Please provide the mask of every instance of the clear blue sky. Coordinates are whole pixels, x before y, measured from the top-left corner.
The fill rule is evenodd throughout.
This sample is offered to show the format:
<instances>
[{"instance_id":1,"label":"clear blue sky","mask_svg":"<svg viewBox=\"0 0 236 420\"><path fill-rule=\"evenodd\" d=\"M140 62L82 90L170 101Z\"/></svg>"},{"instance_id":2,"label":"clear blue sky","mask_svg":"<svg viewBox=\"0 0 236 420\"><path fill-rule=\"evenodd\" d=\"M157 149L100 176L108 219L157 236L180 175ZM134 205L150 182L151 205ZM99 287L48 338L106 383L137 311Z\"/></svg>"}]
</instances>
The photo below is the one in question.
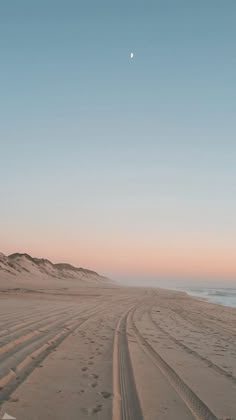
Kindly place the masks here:
<instances>
[{"instance_id":1,"label":"clear blue sky","mask_svg":"<svg viewBox=\"0 0 236 420\"><path fill-rule=\"evenodd\" d=\"M55 0L22 1L2 1L0 5L0 147L0 216L1 226L0 247L3 252L23 251L94 268L109 274L135 275L137 270L149 270L152 275L164 272L179 275L192 273L236 277L236 32L236 0L90 1ZM130 51L134 51L134 60L130 59ZM183 269L186 258L189 266ZM182 265L175 264L180 258ZM213 270L215 260L217 270Z\"/></svg>"}]
</instances>

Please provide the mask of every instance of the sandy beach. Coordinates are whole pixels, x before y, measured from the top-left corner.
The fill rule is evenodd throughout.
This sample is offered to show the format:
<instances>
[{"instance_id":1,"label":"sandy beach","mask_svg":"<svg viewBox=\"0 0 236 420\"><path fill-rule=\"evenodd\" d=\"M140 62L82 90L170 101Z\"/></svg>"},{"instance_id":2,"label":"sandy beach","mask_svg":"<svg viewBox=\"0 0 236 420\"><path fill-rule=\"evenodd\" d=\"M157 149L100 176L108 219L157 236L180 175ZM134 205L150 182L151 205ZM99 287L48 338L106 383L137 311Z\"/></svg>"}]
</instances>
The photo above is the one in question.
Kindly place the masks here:
<instances>
[{"instance_id":1,"label":"sandy beach","mask_svg":"<svg viewBox=\"0 0 236 420\"><path fill-rule=\"evenodd\" d=\"M236 310L194 299L184 293L153 289L107 287L81 288L77 290L46 290L42 291L6 290L2 289L0 295L0 408L1 418L7 413L18 420L65 419L135 420L142 419L152 420L161 419L236 419Z\"/></svg>"}]
</instances>

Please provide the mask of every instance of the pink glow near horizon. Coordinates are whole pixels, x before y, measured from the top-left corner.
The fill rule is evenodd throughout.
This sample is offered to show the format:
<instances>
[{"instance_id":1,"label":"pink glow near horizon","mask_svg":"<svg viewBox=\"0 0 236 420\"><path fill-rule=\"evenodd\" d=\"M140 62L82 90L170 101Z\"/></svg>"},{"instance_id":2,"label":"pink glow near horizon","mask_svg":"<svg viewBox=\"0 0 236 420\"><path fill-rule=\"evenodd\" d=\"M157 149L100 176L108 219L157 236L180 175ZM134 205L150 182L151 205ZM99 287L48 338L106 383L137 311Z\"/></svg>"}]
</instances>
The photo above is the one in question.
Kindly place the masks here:
<instances>
[{"instance_id":1,"label":"pink glow near horizon","mask_svg":"<svg viewBox=\"0 0 236 420\"><path fill-rule=\"evenodd\" d=\"M205 241L204 245L189 242L175 243L156 244L140 243L130 241L125 243L121 241L111 243L88 240L74 241L58 241L56 244L53 239L47 241L43 247L40 242L32 242L31 244L27 241L23 244L21 239L13 246L9 244L0 250L7 254L15 252L26 252L33 256L48 258L54 262L69 262L76 266L86 267L100 272L105 274L112 273L117 276L124 272L128 275L187 277L204 277L225 278L233 280L236 278L236 264L235 255L232 247L226 248L219 244L214 245Z\"/></svg>"}]
</instances>

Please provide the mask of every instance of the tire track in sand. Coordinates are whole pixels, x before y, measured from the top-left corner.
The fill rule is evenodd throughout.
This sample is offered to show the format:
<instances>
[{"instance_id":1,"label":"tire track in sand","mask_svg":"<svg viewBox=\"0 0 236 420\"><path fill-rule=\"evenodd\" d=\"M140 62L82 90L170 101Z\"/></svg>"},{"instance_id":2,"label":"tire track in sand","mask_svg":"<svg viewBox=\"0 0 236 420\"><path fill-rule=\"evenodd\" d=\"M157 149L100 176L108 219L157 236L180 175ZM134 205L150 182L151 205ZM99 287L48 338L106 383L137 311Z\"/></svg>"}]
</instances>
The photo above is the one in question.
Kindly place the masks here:
<instances>
[{"instance_id":1,"label":"tire track in sand","mask_svg":"<svg viewBox=\"0 0 236 420\"><path fill-rule=\"evenodd\" d=\"M154 325L157 331L159 330L160 331L173 342L176 344L188 353L194 356L201 361L206 364L206 366L212 369L219 374L222 375L232 382L235 386L236 382L236 377L229 373L224 369L217 365L212 361L208 358L203 356L196 351L177 339L173 336L166 330L157 323L153 318L151 311L148 311L148 315L150 319L150 320Z\"/></svg>"},{"instance_id":2,"label":"tire track in sand","mask_svg":"<svg viewBox=\"0 0 236 420\"><path fill-rule=\"evenodd\" d=\"M137 392L129 352L126 328L127 316L130 311L121 317L117 325L114 336L113 355L113 407L112 420L143 420L143 417Z\"/></svg>"},{"instance_id":3,"label":"tire track in sand","mask_svg":"<svg viewBox=\"0 0 236 420\"><path fill-rule=\"evenodd\" d=\"M209 408L192 390L181 378L175 371L157 352L152 346L143 336L137 327L134 321L133 317L135 310L130 312L128 317L128 321L131 325L135 336L137 341L142 349L159 369L173 387L192 413L196 419L201 420L217 420L217 418L214 414Z\"/></svg>"},{"instance_id":4,"label":"tire track in sand","mask_svg":"<svg viewBox=\"0 0 236 420\"><path fill-rule=\"evenodd\" d=\"M24 357L15 364L14 369L10 369L0 379L0 404L7 400L11 394L26 378L48 355L72 333L76 331L81 326L95 316L107 309L103 307L95 311L93 310L78 313L71 318L69 326L62 323L60 330L55 330L54 334L50 334L49 340L47 334L43 340L39 340L38 346L24 355ZM16 346L15 354L17 355L18 351Z\"/></svg>"}]
</instances>

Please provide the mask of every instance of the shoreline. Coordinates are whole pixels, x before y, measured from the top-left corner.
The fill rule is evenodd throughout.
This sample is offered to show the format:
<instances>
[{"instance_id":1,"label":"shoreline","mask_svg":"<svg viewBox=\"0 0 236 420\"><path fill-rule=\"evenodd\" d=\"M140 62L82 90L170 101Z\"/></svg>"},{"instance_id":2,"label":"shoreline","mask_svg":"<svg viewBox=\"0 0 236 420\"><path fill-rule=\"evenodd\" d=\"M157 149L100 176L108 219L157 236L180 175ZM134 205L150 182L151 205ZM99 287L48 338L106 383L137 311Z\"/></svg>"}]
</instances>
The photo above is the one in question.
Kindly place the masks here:
<instances>
[{"instance_id":1,"label":"shoreline","mask_svg":"<svg viewBox=\"0 0 236 420\"><path fill-rule=\"evenodd\" d=\"M231 294L214 295L214 294L206 296L202 296L202 294L199 290L199 293L193 291L193 292L190 291L185 289L185 291L188 295L188 296L205 301L211 304L218 305L225 307L232 308L236 309L236 288L234 289L228 289L231 290L235 290L235 295L233 296L229 295ZM206 290L213 291L220 290L216 288L204 288ZM227 290L226 287L224 290L228 291ZM223 289L221 288L220 288L221 291Z\"/></svg>"}]
</instances>

